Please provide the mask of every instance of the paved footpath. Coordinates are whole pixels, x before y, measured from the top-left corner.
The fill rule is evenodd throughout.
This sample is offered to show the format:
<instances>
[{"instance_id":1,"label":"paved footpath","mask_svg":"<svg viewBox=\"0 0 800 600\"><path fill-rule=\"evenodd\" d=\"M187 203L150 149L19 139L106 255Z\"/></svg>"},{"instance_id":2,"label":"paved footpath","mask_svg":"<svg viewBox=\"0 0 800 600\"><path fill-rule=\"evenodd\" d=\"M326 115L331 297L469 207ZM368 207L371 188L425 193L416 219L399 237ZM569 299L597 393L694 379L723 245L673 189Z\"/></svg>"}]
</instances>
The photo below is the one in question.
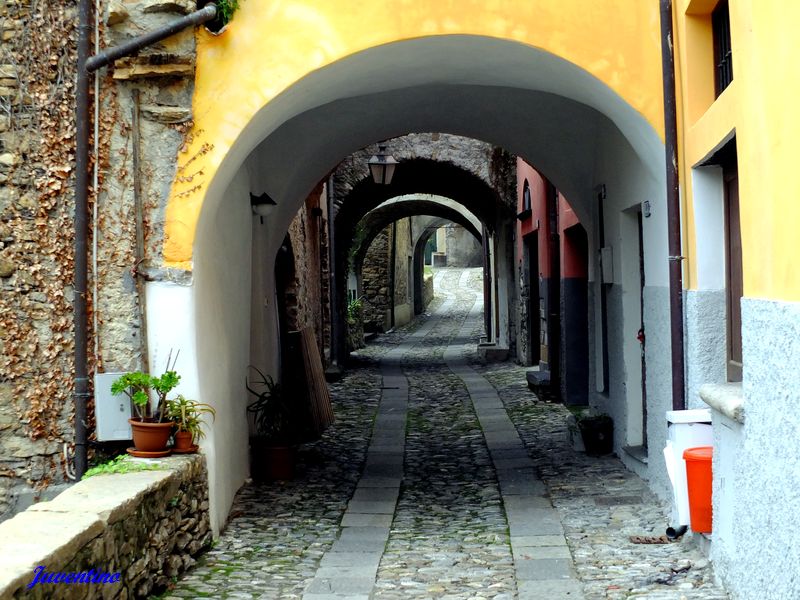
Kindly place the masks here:
<instances>
[{"instance_id":1,"label":"paved footpath","mask_svg":"<svg viewBox=\"0 0 800 600\"><path fill-rule=\"evenodd\" d=\"M381 599L618 599L627 598L712 600L728 598L714 583L710 565L689 542L643 546L629 542L630 535L661 535L666 524L662 508L647 486L613 457L591 458L573 451L566 442L566 408L538 400L525 386L524 368L508 363L484 365L476 361L475 344L482 333L481 276L480 269L444 269L436 271L436 298L427 313L405 328L383 336L355 356L355 365L343 380L331 386L337 421L319 442L302 448L297 478L293 482L246 486L237 496L228 526L216 545L163 597L172 598Z\"/></svg>"}]
</instances>

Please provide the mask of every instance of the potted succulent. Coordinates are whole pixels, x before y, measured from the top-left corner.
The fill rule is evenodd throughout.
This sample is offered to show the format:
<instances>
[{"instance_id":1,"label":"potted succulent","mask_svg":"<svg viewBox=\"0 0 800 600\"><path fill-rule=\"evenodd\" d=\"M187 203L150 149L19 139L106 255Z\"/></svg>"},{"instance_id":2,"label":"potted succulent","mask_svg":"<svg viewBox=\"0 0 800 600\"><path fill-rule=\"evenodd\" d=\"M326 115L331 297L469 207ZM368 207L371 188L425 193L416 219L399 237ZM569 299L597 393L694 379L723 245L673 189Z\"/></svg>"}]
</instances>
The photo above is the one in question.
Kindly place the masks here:
<instances>
[{"instance_id":1,"label":"potted succulent","mask_svg":"<svg viewBox=\"0 0 800 600\"><path fill-rule=\"evenodd\" d=\"M246 409L252 417L255 433L250 439L252 472L255 479L271 481L292 479L294 473L295 449L297 439L294 415L289 401L280 384L274 381L272 377L264 375L258 368L251 367L258 375L260 379L246 382L246 389L257 398Z\"/></svg>"},{"instance_id":2,"label":"potted succulent","mask_svg":"<svg viewBox=\"0 0 800 600\"><path fill-rule=\"evenodd\" d=\"M166 409L168 417L175 426L173 453L191 453L197 450L197 441L206 435L202 427L204 414L210 414L213 420L215 416L215 409L209 405L188 399L179 394L175 399L167 400Z\"/></svg>"},{"instance_id":3,"label":"potted succulent","mask_svg":"<svg viewBox=\"0 0 800 600\"><path fill-rule=\"evenodd\" d=\"M170 368L170 360L168 359L167 368L161 376L154 376L138 371L123 374L112 383L111 392L115 395L123 394L129 397L137 415L129 420L133 433L134 449L129 453L142 457L156 457L168 455L167 443L174 425L166 416L166 396L180 382L180 377L174 369L174 362ZM151 391L155 396L155 402L152 402Z\"/></svg>"}]
</instances>

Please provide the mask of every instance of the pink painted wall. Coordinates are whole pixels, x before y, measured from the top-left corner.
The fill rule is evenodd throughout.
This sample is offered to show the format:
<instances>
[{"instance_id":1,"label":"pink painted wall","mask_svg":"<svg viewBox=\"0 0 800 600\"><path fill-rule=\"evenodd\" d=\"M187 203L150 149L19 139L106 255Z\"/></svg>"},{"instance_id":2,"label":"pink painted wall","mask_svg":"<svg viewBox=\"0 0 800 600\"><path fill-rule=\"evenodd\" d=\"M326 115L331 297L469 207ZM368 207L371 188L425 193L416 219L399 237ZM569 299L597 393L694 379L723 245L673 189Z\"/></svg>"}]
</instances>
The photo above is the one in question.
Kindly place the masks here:
<instances>
[{"instance_id":1,"label":"pink painted wall","mask_svg":"<svg viewBox=\"0 0 800 600\"><path fill-rule=\"evenodd\" d=\"M548 239L550 233L546 210L546 198L551 185L543 176L530 165L520 158L517 158L517 213L523 212L523 196L525 180L528 182L531 196L531 215L522 222L517 221L517 260L522 263L524 250L523 238L534 232L539 231L538 247L539 261L538 274L545 278L550 276L550 263ZM586 277L586 257L576 256L572 245L565 241L564 231L580 223L577 216L564 196L559 191L558 195L560 244L561 254L561 277Z\"/></svg>"}]
</instances>

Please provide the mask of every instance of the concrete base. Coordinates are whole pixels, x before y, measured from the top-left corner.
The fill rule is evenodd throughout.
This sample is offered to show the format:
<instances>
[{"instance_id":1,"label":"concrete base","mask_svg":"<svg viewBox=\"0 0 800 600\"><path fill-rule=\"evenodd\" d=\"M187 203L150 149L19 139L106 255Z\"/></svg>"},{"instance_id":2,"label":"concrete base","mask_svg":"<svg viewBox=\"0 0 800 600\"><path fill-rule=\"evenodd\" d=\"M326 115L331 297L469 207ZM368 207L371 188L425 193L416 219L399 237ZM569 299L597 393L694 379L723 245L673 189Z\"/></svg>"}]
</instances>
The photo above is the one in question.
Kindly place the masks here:
<instances>
[{"instance_id":1,"label":"concrete base","mask_svg":"<svg viewBox=\"0 0 800 600\"><path fill-rule=\"evenodd\" d=\"M727 342L726 297L725 290L685 291L685 305L686 323L685 344L686 350L685 361L686 365L687 407L691 409L705 407L698 394L700 386L710 383L721 383L726 381L726 348Z\"/></svg>"},{"instance_id":2,"label":"concrete base","mask_svg":"<svg viewBox=\"0 0 800 600\"><path fill-rule=\"evenodd\" d=\"M9 495L11 496L10 509L7 513L0 515L0 522L4 521L40 502L50 501L74 484L72 483L64 483L49 486L46 490L40 491L35 490L29 486L18 486L9 490Z\"/></svg>"},{"instance_id":3,"label":"concrete base","mask_svg":"<svg viewBox=\"0 0 800 600\"><path fill-rule=\"evenodd\" d=\"M550 384L550 372L547 370L542 371L537 368L526 372L526 379L529 387L536 392L536 389Z\"/></svg>"},{"instance_id":4,"label":"concrete base","mask_svg":"<svg viewBox=\"0 0 800 600\"><path fill-rule=\"evenodd\" d=\"M497 344L479 344L477 350L479 359L485 363L490 362L502 362L507 360L510 352L509 348L496 345Z\"/></svg>"},{"instance_id":5,"label":"concrete base","mask_svg":"<svg viewBox=\"0 0 800 600\"><path fill-rule=\"evenodd\" d=\"M757 598L765 600L800 598L800 579L797 575L800 562L800 534L796 524L800 506L800 498L796 485L800 471L800 445L797 441L797 433L800 429L800 412L797 401L800 388L800 303L743 298L742 302L743 340L743 399L744 425L740 427L716 413L715 430L714 486L715 499L714 532L711 553L716 572L733 598ZM726 482L718 481L718 476L725 475Z\"/></svg>"}]
</instances>

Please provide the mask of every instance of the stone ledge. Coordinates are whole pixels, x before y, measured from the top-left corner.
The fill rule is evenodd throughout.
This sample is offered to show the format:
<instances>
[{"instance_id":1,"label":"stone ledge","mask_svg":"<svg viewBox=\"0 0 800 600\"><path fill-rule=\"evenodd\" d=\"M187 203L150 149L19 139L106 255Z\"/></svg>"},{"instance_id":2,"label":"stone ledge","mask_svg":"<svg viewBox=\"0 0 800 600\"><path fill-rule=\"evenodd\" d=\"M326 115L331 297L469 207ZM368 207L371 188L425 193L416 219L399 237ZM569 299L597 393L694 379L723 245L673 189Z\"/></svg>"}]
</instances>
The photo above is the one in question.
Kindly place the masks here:
<instances>
[{"instance_id":1,"label":"stone ledge","mask_svg":"<svg viewBox=\"0 0 800 600\"><path fill-rule=\"evenodd\" d=\"M713 409L719 412L740 424L744 424L745 417L743 392L741 383L727 383L725 384L706 384L701 387L699 391L699 395L702 400Z\"/></svg>"},{"instance_id":2,"label":"stone ledge","mask_svg":"<svg viewBox=\"0 0 800 600\"><path fill-rule=\"evenodd\" d=\"M163 470L95 476L75 484L51 501L38 503L0 525L0 598L23 597L84 598L106 596L114 588L113 595L127 589L127 598L146 596L154 585L163 585L172 576L193 562L189 555L195 554L210 541L205 460L201 454L163 458L157 461ZM40 584L32 590L25 589L38 565L44 566L47 572L81 572L90 569L123 573L121 582L112 586Z\"/></svg>"}]
</instances>

